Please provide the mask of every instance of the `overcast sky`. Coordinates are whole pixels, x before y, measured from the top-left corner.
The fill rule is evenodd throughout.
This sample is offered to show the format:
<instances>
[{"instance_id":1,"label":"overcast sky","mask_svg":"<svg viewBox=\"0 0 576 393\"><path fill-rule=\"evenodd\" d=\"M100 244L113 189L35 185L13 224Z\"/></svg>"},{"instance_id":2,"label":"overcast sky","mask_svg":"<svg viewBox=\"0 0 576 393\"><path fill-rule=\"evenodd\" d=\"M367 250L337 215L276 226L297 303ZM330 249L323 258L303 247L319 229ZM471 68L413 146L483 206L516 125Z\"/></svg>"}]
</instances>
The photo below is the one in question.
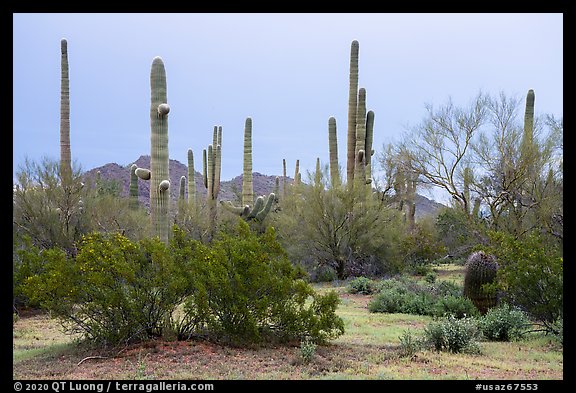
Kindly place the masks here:
<instances>
[{"instance_id":1,"label":"overcast sky","mask_svg":"<svg viewBox=\"0 0 576 393\"><path fill-rule=\"evenodd\" d=\"M451 14L295 14L13 14L13 173L26 157L37 160L44 156L59 159L60 91L60 39L67 38L69 59L72 157L86 170L112 162L128 166L141 155L150 153L150 69L153 57L161 56L165 64L169 105L169 157L186 164L188 147L194 151L197 171L201 171L201 151L212 142L213 125L223 126L222 180L228 180L242 173L243 127L247 116L253 120L253 171L271 175L282 175L282 158L287 160L288 174L292 176L296 159L300 159L301 171L313 170L317 157L328 163L328 117L334 116L337 122L340 165L345 163L350 43L359 40L359 86L367 89L367 107L375 112L374 150L381 151L383 143L398 140L406 129L421 122L426 113L425 104L442 105L450 96L456 104L466 105L480 90L492 94L504 93L524 99L529 88L536 91L535 113L563 116L563 15L558 13Z\"/></svg>"}]
</instances>

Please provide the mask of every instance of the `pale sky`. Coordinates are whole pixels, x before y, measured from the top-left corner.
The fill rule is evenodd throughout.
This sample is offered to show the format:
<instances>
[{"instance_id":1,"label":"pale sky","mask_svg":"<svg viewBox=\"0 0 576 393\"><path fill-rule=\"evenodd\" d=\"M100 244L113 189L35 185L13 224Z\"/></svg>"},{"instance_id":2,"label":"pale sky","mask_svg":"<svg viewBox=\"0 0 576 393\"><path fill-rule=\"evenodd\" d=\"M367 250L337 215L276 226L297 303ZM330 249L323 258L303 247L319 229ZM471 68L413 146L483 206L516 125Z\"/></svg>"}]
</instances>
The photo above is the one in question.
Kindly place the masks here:
<instances>
[{"instance_id":1,"label":"pale sky","mask_svg":"<svg viewBox=\"0 0 576 393\"><path fill-rule=\"evenodd\" d=\"M253 120L253 171L271 175L282 175L282 158L287 159L288 175L293 176L296 159L300 159L301 172L314 171L316 157L328 164L328 117L334 116L337 122L340 166L345 164L350 43L359 40L359 86L367 88L367 109L375 111L374 148L380 153L383 143L398 140L406 128L420 123L426 114L425 104L442 105L450 96L456 104L466 105L480 91L491 94L505 93L523 99L530 88L536 92L535 115L548 114L563 117L563 17L562 13L336 14L304 13L284 14L13 14L13 174L26 157L37 160L44 156L59 159L60 91L60 39L67 38L70 70L71 156L86 170L112 162L128 166L142 154L150 154L150 69L154 56L161 56L166 67L169 114L169 157L186 164L188 147L194 151L196 171L201 171L201 151L212 142L213 125L223 126L222 181L242 174L243 127L247 116Z\"/></svg>"}]
</instances>

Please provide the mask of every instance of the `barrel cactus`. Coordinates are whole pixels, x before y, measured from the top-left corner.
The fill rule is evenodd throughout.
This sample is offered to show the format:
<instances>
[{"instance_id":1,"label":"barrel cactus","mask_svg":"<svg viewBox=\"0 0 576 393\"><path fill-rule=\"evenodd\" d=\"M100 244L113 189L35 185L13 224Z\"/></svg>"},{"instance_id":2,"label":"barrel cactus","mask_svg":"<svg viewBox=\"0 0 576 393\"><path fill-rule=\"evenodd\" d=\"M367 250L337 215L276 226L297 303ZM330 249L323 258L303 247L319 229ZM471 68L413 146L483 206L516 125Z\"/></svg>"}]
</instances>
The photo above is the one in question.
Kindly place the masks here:
<instances>
[{"instance_id":1,"label":"barrel cactus","mask_svg":"<svg viewBox=\"0 0 576 393\"><path fill-rule=\"evenodd\" d=\"M487 254L481 251L477 251L470 255L465 266L464 289L464 295L470 299L482 314L486 313L488 309L495 306L497 302L496 294L486 289L485 285L494 283L497 274L498 264L495 257Z\"/></svg>"}]
</instances>

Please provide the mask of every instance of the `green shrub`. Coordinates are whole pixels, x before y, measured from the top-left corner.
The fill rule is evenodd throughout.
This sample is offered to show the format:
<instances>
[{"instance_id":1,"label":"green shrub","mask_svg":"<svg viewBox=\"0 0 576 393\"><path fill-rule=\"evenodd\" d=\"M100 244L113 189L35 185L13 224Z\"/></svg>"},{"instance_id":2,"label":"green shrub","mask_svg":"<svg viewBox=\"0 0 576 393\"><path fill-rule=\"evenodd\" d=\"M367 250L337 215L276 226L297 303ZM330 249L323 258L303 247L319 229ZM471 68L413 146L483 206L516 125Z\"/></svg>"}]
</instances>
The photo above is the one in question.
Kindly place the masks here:
<instances>
[{"instance_id":1,"label":"green shrub","mask_svg":"<svg viewBox=\"0 0 576 393\"><path fill-rule=\"evenodd\" d=\"M300 350L300 354L304 362L307 363L311 362L315 355L316 348L317 346L316 345L310 338L306 337L305 339L301 341Z\"/></svg>"},{"instance_id":2,"label":"green shrub","mask_svg":"<svg viewBox=\"0 0 576 393\"><path fill-rule=\"evenodd\" d=\"M400 344L400 357L411 357L420 350L422 343L417 337L413 336L411 331L405 330L399 338Z\"/></svg>"},{"instance_id":3,"label":"green shrub","mask_svg":"<svg viewBox=\"0 0 576 393\"><path fill-rule=\"evenodd\" d=\"M465 318L457 319L452 314L437 321L430 323L424 330L424 345L439 351L446 351L454 353L466 352L467 353L479 353L480 351L478 344L478 340L480 333L473 318Z\"/></svg>"},{"instance_id":4,"label":"green shrub","mask_svg":"<svg viewBox=\"0 0 576 393\"><path fill-rule=\"evenodd\" d=\"M315 282L331 282L338 279L336 271L331 267L325 266L324 265L316 268L312 273L312 281Z\"/></svg>"},{"instance_id":5,"label":"green shrub","mask_svg":"<svg viewBox=\"0 0 576 393\"><path fill-rule=\"evenodd\" d=\"M437 316L451 315L457 318L462 318L474 316L478 316L479 312L470 299L460 296L449 295L439 298L435 304L433 313Z\"/></svg>"},{"instance_id":6,"label":"green shrub","mask_svg":"<svg viewBox=\"0 0 576 393\"><path fill-rule=\"evenodd\" d=\"M497 276L497 289L502 291L504 299L526 311L532 318L540 323L547 331L552 333L555 331L554 322L563 315L563 250L559 244L536 233L517 239L513 236L500 232L493 232L491 236L492 247L491 251L497 258L500 266Z\"/></svg>"},{"instance_id":7,"label":"green shrub","mask_svg":"<svg viewBox=\"0 0 576 393\"><path fill-rule=\"evenodd\" d=\"M193 293L186 301L184 309L187 317L192 319L191 328L205 332L221 341L240 343L258 343L271 340L286 341L297 340L306 335L319 344L337 337L344 332L343 320L334 313L340 300L334 290L322 295L316 293L311 286L301 279L301 273L289 261L285 252L276 239L273 228L269 228L260 236L256 235L243 220L239 220L235 234L223 234L209 247L198 242L181 240L183 244L180 248L188 249L194 257L190 259L196 263L191 270L196 272L191 277L194 289Z\"/></svg>"},{"instance_id":8,"label":"green shrub","mask_svg":"<svg viewBox=\"0 0 576 393\"><path fill-rule=\"evenodd\" d=\"M358 294L369 295L374 293L377 289L376 283L372 280L368 278L364 277L356 277L349 282L347 288L347 292L353 294Z\"/></svg>"},{"instance_id":9,"label":"green shrub","mask_svg":"<svg viewBox=\"0 0 576 393\"><path fill-rule=\"evenodd\" d=\"M496 341L508 341L519 338L523 335L529 325L529 321L525 312L512 308L506 303L491 309L479 320L478 326L486 339Z\"/></svg>"},{"instance_id":10,"label":"green shrub","mask_svg":"<svg viewBox=\"0 0 576 393\"><path fill-rule=\"evenodd\" d=\"M441 281L435 284L432 288L434 293L440 296L447 296L462 297L463 293L463 287L452 281Z\"/></svg>"},{"instance_id":11,"label":"green shrub","mask_svg":"<svg viewBox=\"0 0 576 393\"><path fill-rule=\"evenodd\" d=\"M437 275L435 272L431 271L430 272L426 274L424 278L427 283L431 284L435 283L437 279Z\"/></svg>"},{"instance_id":12,"label":"green shrub","mask_svg":"<svg viewBox=\"0 0 576 393\"><path fill-rule=\"evenodd\" d=\"M369 312L406 313L420 315L441 316L448 314L461 318L465 316L470 316L477 315L478 311L470 300L462 297L462 288L453 283L444 281L439 284L429 285L424 285L405 277L402 277L383 281L379 284L380 290L368 304Z\"/></svg>"},{"instance_id":13,"label":"green shrub","mask_svg":"<svg viewBox=\"0 0 576 393\"><path fill-rule=\"evenodd\" d=\"M176 273L174 262L166 246L157 239L147 240L135 244L120 234L101 234L95 233L82 237L76 258L67 257L63 250L55 249L44 250L42 254L44 261L44 271L28 278L24 290L28 297L50 311L63 322L69 332L81 333L96 344L111 345L137 341L161 335L164 321L173 311L182 299L184 288Z\"/></svg>"}]
</instances>

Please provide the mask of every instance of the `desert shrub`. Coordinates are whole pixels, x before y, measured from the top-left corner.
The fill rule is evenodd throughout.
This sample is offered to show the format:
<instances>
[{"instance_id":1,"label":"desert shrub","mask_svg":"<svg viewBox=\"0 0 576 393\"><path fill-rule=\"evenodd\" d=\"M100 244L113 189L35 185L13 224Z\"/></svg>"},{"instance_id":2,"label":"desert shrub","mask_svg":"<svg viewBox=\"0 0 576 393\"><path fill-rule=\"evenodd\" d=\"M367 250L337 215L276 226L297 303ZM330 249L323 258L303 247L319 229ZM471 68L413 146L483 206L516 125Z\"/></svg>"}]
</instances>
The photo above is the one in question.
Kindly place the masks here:
<instances>
[{"instance_id":1,"label":"desert shrub","mask_svg":"<svg viewBox=\"0 0 576 393\"><path fill-rule=\"evenodd\" d=\"M410 330L406 330L399 336L400 346L400 357L412 357L415 353L419 351L422 345L421 340L417 337L414 336Z\"/></svg>"},{"instance_id":2,"label":"desert shrub","mask_svg":"<svg viewBox=\"0 0 576 393\"><path fill-rule=\"evenodd\" d=\"M462 288L453 283L444 281L439 284L421 284L406 277L399 277L399 278L384 280L379 284L380 290L368 304L369 312L401 313L406 313L419 315L442 316L446 314L450 314L458 318L462 318L468 316L477 315L478 311L470 300L462 296Z\"/></svg>"},{"instance_id":3,"label":"desert shrub","mask_svg":"<svg viewBox=\"0 0 576 393\"><path fill-rule=\"evenodd\" d=\"M431 284L435 283L438 276L437 275L435 272L431 271L432 272L427 273L424 278L427 283Z\"/></svg>"},{"instance_id":4,"label":"desert shrub","mask_svg":"<svg viewBox=\"0 0 576 393\"><path fill-rule=\"evenodd\" d=\"M326 266L318 266L312 270L311 275L311 280L314 282L331 282L338 279L336 272L332 267Z\"/></svg>"},{"instance_id":5,"label":"desert shrub","mask_svg":"<svg viewBox=\"0 0 576 393\"><path fill-rule=\"evenodd\" d=\"M273 228L269 228L261 235L254 234L245 222L239 219L236 234L223 234L209 246L193 241L188 242L191 252L196 255L195 274L191 276L194 290L191 296L186 300L184 309L187 316L195 321L190 329L204 332L220 341L239 343L258 343L271 340L279 341L300 340L304 335L321 344L344 333L343 320L334 313L340 300L334 290L322 295L318 294L301 277L301 272L290 264L285 252L276 239Z\"/></svg>"},{"instance_id":6,"label":"desert shrub","mask_svg":"<svg viewBox=\"0 0 576 393\"><path fill-rule=\"evenodd\" d=\"M435 349L437 351L446 351L454 353L458 353L462 352L469 353L479 353L478 340L480 336L480 332L477 327L476 322L473 318L455 318L452 314L433 322L426 326L424 330L424 335L423 342L425 346Z\"/></svg>"},{"instance_id":7,"label":"desert shrub","mask_svg":"<svg viewBox=\"0 0 576 393\"><path fill-rule=\"evenodd\" d=\"M344 186L333 188L327 183L327 174L321 177L325 187L309 185L303 182L288 189L279 202L279 211L269 218L269 223L277 228L279 241L285 248L292 263L297 264L304 263L310 273L321 267L329 267L340 280L356 276L365 276L398 272L403 268L401 251L395 246L405 234L400 213L386 204L376 196L367 196L365 187L348 188Z\"/></svg>"},{"instance_id":8,"label":"desert shrub","mask_svg":"<svg viewBox=\"0 0 576 393\"><path fill-rule=\"evenodd\" d=\"M300 349L300 353L302 360L306 363L308 363L312 361L315 355L317 345L309 338L307 337L301 341Z\"/></svg>"},{"instance_id":9,"label":"desert shrub","mask_svg":"<svg viewBox=\"0 0 576 393\"><path fill-rule=\"evenodd\" d=\"M483 316L479 320L478 325L482 333L486 339L496 341L508 341L522 337L523 334L530 325L528 318L525 312L511 307L506 303L491 309Z\"/></svg>"},{"instance_id":10,"label":"desert shrub","mask_svg":"<svg viewBox=\"0 0 576 393\"><path fill-rule=\"evenodd\" d=\"M182 300L185 293L185 283L179 277L168 247L157 239L145 240L136 243L119 234L104 234L94 233L82 237L76 258L68 257L61 249L49 249L42 252L45 267L41 273L28 277L24 290L25 294L61 320L70 333L80 333L96 344L109 345L137 341L161 335L164 321Z\"/></svg>"},{"instance_id":11,"label":"desert shrub","mask_svg":"<svg viewBox=\"0 0 576 393\"><path fill-rule=\"evenodd\" d=\"M366 277L356 277L349 282L347 288L347 292L353 294L357 294L359 293L365 295L369 295L375 292L377 289L376 283L372 280Z\"/></svg>"},{"instance_id":12,"label":"desert shrub","mask_svg":"<svg viewBox=\"0 0 576 393\"><path fill-rule=\"evenodd\" d=\"M432 290L440 296L447 296L451 295L457 297L463 296L463 287L452 281L443 280L439 282L435 283Z\"/></svg>"},{"instance_id":13,"label":"desert shrub","mask_svg":"<svg viewBox=\"0 0 576 393\"><path fill-rule=\"evenodd\" d=\"M434 306L433 314L437 316L452 315L457 318L462 318L474 316L478 316L479 312L471 300L462 296L448 295L439 298L436 302Z\"/></svg>"},{"instance_id":14,"label":"desert shrub","mask_svg":"<svg viewBox=\"0 0 576 393\"><path fill-rule=\"evenodd\" d=\"M502 292L503 299L525 311L546 330L551 333L555 332L554 322L563 316L563 251L559 244L539 234L534 233L518 239L513 236L500 232L491 233L491 251L497 258L499 265L496 288Z\"/></svg>"}]
</instances>

